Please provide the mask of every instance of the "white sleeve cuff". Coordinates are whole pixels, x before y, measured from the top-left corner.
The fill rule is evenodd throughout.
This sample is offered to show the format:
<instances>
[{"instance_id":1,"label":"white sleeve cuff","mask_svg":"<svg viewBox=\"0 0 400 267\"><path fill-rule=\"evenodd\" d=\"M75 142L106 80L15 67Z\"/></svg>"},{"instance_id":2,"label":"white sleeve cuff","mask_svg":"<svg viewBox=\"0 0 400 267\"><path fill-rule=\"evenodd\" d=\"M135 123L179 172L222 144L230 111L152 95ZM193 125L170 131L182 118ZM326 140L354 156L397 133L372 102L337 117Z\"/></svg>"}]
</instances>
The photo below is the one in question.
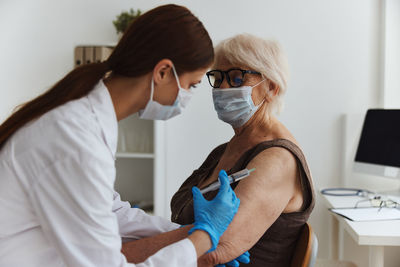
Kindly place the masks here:
<instances>
[{"instance_id":1,"label":"white sleeve cuff","mask_svg":"<svg viewBox=\"0 0 400 267\"><path fill-rule=\"evenodd\" d=\"M116 192L114 192L114 196L113 211L117 216L119 227L119 232L121 237L124 238L140 239L141 238L152 236L177 229L181 226L164 218L158 216L154 216L146 214L143 210L136 208L131 208L128 202L121 201L119 194Z\"/></svg>"},{"instance_id":2,"label":"white sleeve cuff","mask_svg":"<svg viewBox=\"0 0 400 267\"><path fill-rule=\"evenodd\" d=\"M187 238L180 241L165 247L152 256L148 258L145 262L138 264L137 263L137 267L154 267L159 266L170 267L168 266L174 267L178 266L193 267L197 267L197 256L195 248L192 242Z\"/></svg>"}]
</instances>

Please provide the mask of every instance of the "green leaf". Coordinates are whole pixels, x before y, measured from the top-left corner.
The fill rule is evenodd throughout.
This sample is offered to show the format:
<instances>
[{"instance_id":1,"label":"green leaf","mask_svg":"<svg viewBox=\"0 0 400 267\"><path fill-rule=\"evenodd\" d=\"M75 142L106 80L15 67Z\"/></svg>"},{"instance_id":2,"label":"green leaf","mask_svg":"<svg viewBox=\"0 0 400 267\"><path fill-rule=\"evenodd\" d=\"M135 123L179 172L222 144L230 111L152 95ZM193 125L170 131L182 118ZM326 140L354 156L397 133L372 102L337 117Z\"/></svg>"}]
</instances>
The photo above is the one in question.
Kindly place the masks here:
<instances>
[{"instance_id":1,"label":"green leaf","mask_svg":"<svg viewBox=\"0 0 400 267\"><path fill-rule=\"evenodd\" d=\"M124 33L128 28L134 20L142 14L140 9L137 9L136 11L132 8L128 11L124 11L117 15L116 20L113 21L113 23L116 29L117 33Z\"/></svg>"}]
</instances>

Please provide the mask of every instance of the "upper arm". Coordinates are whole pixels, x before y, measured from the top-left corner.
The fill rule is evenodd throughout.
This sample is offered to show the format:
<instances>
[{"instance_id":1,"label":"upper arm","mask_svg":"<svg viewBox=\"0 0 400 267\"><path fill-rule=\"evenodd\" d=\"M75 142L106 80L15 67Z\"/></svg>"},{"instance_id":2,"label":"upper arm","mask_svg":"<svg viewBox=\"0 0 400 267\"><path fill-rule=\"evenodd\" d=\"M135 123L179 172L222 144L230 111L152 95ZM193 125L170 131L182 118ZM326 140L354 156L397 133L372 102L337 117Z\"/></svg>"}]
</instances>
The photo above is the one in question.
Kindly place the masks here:
<instances>
[{"instance_id":1,"label":"upper arm","mask_svg":"<svg viewBox=\"0 0 400 267\"><path fill-rule=\"evenodd\" d=\"M236 195L240 198L241 204L238 211L233 220L221 238L220 243L213 256L220 262L226 262L232 260L251 248L261 237L265 232L276 220L284 210L293 196L296 190L297 166L296 159L290 152L285 149L279 148L270 148L257 155L247 166L248 169L257 168L250 176L239 183L235 190Z\"/></svg>"}]
</instances>

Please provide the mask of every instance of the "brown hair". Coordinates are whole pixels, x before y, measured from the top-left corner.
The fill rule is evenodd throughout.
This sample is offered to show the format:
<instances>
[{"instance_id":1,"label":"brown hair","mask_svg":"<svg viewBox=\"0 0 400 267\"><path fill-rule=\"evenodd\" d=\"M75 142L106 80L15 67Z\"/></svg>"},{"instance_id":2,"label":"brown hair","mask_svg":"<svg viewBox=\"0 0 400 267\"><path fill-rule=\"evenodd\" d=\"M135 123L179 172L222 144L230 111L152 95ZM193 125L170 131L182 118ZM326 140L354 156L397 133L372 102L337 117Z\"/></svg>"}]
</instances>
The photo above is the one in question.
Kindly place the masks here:
<instances>
[{"instance_id":1,"label":"brown hair","mask_svg":"<svg viewBox=\"0 0 400 267\"><path fill-rule=\"evenodd\" d=\"M149 73L160 60L166 58L173 62L178 74L204 68L212 64L214 57L212 41L202 23L185 7L171 4L158 7L151 10L138 17L131 25L123 36L106 62L84 65L73 70L46 92L32 100L24 104L5 121L0 127L0 149L15 132L29 122L39 117L49 111L72 100L78 99L88 94L96 84L110 70L113 74L131 77L137 77Z\"/></svg>"}]
</instances>

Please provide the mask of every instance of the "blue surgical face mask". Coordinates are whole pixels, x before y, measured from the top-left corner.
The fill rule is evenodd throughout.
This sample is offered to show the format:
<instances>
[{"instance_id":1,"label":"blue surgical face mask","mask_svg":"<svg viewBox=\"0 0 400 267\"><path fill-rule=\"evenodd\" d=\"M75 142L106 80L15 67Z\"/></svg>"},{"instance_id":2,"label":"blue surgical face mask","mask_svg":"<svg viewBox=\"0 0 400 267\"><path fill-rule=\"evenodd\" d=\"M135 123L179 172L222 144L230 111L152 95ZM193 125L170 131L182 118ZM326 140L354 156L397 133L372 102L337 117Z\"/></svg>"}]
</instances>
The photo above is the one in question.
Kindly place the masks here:
<instances>
[{"instance_id":1,"label":"blue surgical face mask","mask_svg":"<svg viewBox=\"0 0 400 267\"><path fill-rule=\"evenodd\" d=\"M253 86L246 86L235 88L217 89L213 89L212 92L214 104L215 109L218 115L218 118L225 122L229 124L234 128L238 128L244 125L251 118L261 105L262 103L257 106L256 107L252 99L252 89L261 83L266 80L262 80L262 81Z\"/></svg>"}]
</instances>

